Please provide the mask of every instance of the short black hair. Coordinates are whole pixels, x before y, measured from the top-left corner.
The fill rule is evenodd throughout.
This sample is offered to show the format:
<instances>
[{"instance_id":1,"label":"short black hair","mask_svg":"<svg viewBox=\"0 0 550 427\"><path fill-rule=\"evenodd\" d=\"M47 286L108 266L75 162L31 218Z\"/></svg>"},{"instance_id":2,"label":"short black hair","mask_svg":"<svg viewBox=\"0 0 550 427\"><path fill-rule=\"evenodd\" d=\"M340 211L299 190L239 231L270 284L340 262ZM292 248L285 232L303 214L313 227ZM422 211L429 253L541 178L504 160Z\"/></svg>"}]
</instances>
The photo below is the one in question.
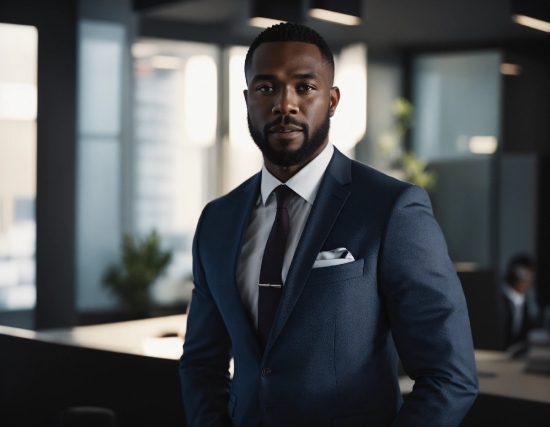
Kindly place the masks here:
<instances>
[{"instance_id":1,"label":"short black hair","mask_svg":"<svg viewBox=\"0 0 550 427\"><path fill-rule=\"evenodd\" d=\"M515 255L509 260L506 273L504 279L508 284L513 284L517 282L521 279L519 272L520 268L528 269L534 271L535 271L536 265L535 261L533 257L526 253L520 253Z\"/></svg>"},{"instance_id":2,"label":"short black hair","mask_svg":"<svg viewBox=\"0 0 550 427\"><path fill-rule=\"evenodd\" d=\"M321 35L314 30L304 25L296 23L289 22L274 25L266 29L259 34L250 46L245 59L245 77L247 72L251 68L253 54L258 46L267 42L301 42L313 44L319 48L322 58L330 68L333 76L334 74L334 56L326 41L322 37Z\"/></svg>"}]
</instances>

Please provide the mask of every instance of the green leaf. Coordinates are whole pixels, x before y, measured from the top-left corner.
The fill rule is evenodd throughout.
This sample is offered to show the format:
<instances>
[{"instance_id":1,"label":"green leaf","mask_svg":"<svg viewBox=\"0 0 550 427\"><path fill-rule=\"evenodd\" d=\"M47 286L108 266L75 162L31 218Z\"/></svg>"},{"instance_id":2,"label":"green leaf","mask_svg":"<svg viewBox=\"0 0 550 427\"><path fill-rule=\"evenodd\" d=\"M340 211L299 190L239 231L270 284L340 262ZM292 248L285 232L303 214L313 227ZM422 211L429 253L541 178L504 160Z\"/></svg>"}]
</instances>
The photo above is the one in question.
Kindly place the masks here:
<instances>
[{"instance_id":1,"label":"green leaf","mask_svg":"<svg viewBox=\"0 0 550 427\"><path fill-rule=\"evenodd\" d=\"M150 302L149 292L152 285L158 277L164 274L172 259L172 250L162 250L162 242L159 234L154 229L150 234L141 239L131 234L124 234L122 240L122 259L120 264L109 267L103 277L103 285L119 298L129 311L137 312L146 310Z\"/></svg>"}]
</instances>

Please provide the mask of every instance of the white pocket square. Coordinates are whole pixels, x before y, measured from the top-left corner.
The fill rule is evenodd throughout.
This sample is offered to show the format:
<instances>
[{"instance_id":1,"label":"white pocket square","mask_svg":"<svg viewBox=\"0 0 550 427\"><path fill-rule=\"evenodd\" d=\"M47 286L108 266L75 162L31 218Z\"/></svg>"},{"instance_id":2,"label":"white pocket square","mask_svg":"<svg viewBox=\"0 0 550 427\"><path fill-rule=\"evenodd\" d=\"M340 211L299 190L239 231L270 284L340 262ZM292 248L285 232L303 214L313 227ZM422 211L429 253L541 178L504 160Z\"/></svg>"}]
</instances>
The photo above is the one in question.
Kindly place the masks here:
<instances>
[{"instance_id":1,"label":"white pocket square","mask_svg":"<svg viewBox=\"0 0 550 427\"><path fill-rule=\"evenodd\" d=\"M355 260L352 254L345 248L338 248L333 250L320 252L317 257L312 268L316 268L327 267L351 262Z\"/></svg>"}]
</instances>

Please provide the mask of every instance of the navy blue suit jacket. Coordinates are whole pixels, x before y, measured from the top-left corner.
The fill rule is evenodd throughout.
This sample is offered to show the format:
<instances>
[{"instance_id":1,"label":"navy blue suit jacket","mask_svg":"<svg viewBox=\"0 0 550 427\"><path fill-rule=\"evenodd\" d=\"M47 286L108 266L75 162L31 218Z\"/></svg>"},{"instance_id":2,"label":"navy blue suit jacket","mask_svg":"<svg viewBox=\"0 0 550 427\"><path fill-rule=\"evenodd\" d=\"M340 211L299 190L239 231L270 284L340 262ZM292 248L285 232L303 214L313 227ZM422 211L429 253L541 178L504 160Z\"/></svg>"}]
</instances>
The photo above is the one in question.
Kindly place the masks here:
<instances>
[{"instance_id":1,"label":"navy blue suit jacket","mask_svg":"<svg viewBox=\"0 0 550 427\"><path fill-rule=\"evenodd\" d=\"M391 178L347 157L336 149L321 184L289 270L275 322L264 353L260 351L252 324L246 314L236 282L236 271L244 235L260 189L261 173L257 174L228 194L208 204L201 215L193 243L194 288L180 370L185 411L190 427L350 426L457 426L475 399L477 392L477 377L469 322L464 296L441 231L434 219L428 195L420 188ZM311 269L319 252L346 247L356 259L352 263ZM406 372L415 382L414 390L403 401L398 384L396 348ZM231 356L234 360L234 379L230 379L228 369Z\"/></svg>"}]
</instances>

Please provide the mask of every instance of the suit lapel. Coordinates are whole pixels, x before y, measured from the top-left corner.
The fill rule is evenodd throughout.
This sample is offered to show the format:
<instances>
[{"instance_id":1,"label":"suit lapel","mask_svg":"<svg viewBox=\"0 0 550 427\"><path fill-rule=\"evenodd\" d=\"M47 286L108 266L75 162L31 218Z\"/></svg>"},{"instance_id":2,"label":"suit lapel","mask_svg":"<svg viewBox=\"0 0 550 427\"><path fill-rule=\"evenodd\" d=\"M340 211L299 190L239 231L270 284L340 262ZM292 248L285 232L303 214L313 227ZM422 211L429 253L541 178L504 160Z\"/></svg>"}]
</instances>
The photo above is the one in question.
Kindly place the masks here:
<instances>
[{"instance_id":1,"label":"suit lapel","mask_svg":"<svg viewBox=\"0 0 550 427\"><path fill-rule=\"evenodd\" d=\"M223 289L225 296L224 300L229 304L230 309L228 311L246 339L242 340L250 345L252 351L256 354L259 360L261 357L260 349L251 323L246 313L237 284L236 275L244 238L253 208L257 200L259 192L261 180L261 173L257 173L248 183L243 189L243 193L238 198L240 203L235 203L232 207L232 213L228 216L230 221L236 221L230 225L230 232L227 240L230 250L226 258L228 263L222 268L229 273L227 275L233 279Z\"/></svg>"},{"instance_id":2,"label":"suit lapel","mask_svg":"<svg viewBox=\"0 0 550 427\"><path fill-rule=\"evenodd\" d=\"M285 283L283 294L270 336L264 354L267 354L286 323L302 291L318 253L322 247L350 193L345 187L351 180L351 160L335 149L333 156L322 179L321 184L293 258Z\"/></svg>"}]
</instances>

